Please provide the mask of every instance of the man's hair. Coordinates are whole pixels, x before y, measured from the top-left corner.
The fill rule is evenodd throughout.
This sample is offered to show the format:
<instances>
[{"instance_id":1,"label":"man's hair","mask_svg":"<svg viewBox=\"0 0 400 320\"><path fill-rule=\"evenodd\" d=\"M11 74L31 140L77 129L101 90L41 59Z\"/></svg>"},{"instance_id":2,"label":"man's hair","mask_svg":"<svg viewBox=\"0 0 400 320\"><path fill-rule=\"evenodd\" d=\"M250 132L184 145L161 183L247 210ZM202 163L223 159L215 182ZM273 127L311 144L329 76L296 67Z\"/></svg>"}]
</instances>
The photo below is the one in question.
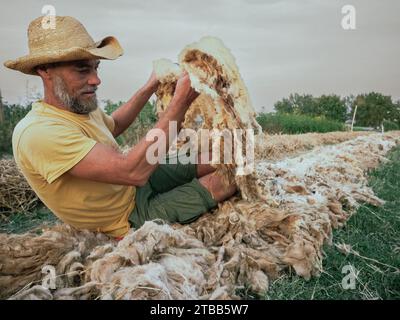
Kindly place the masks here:
<instances>
[{"instance_id":1,"label":"man's hair","mask_svg":"<svg viewBox=\"0 0 400 320\"><path fill-rule=\"evenodd\" d=\"M52 63L48 63L40 65L36 67L35 66L35 70L45 70L51 68L57 67L57 66L61 65L61 62L56 62Z\"/></svg>"}]
</instances>

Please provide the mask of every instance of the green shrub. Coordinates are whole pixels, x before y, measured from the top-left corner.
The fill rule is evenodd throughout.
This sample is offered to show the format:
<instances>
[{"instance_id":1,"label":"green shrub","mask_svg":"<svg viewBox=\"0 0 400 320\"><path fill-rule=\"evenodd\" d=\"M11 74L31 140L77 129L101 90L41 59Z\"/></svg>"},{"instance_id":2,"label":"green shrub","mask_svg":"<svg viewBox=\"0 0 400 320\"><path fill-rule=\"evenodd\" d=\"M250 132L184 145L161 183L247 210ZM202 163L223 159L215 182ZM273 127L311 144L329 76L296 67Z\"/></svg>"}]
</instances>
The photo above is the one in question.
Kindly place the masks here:
<instances>
[{"instance_id":1,"label":"green shrub","mask_svg":"<svg viewBox=\"0 0 400 320\"><path fill-rule=\"evenodd\" d=\"M277 113L298 114L306 115L312 117L316 117L320 116L333 121L345 122L347 117L347 112L346 99L334 94L328 95L323 95L319 97L315 97L309 94L300 94L296 93L291 95L288 97L276 102L274 106Z\"/></svg>"},{"instance_id":2,"label":"green shrub","mask_svg":"<svg viewBox=\"0 0 400 320\"><path fill-rule=\"evenodd\" d=\"M400 129L397 123L392 121L386 120L383 121L384 130L387 131L398 130Z\"/></svg>"},{"instance_id":3,"label":"green shrub","mask_svg":"<svg viewBox=\"0 0 400 320\"><path fill-rule=\"evenodd\" d=\"M120 146L124 146L126 145L131 146L135 144L153 127L157 120L155 109L155 103L147 102L146 104L135 120L132 125L127 128L125 132L118 136L116 140ZM106 113L110 115L124 103L122 101L114 103L107 99L106 104L104 109Z\"/></svg>"},{"instance_id":4,"label":"green shrub","mask_svg":"<svg viewBox=\"0 0 400 320\"><path fill-rule=\"evenodd\" d=\"M262 113L257 116L257 120L265 132L274 133L297 134L303 133L312 132L321 132L344 131L345 127L343 123L327 119L323 117L312 117L304 115L293 114L273 113Z\"/></svg>"},{"instance_id":5,"label":"green shrub","mask_svg":"<svg viewBox=\"0 0 400 320\"><path fill-rule=\"evenodd\" d=\"M0 156L7 154L12 154L12 134L14 129L16 125L31 109L31 105L27 106L27 107L19 105L7 105L3 105L4 119L3 123L0 123Z\"/></svg>"}]
</instances>

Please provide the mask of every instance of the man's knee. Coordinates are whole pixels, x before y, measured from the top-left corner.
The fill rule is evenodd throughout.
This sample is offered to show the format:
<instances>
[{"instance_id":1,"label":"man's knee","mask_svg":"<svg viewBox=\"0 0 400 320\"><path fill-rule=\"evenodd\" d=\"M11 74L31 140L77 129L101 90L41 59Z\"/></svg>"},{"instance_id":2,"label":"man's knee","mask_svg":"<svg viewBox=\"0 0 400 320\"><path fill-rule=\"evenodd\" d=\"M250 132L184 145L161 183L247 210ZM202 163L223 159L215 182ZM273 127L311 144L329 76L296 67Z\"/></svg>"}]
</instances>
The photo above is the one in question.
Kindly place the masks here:
<instances>
[{"instance_id":1,"label":"man's knee","mask_svg":"<svg viewBox=\"0 0 400 320\"><path fill-rule=\"evenodd\" d=\"M223 183L222 178L212 173L204 176L199 179L200 183L210 192L214 200L218 202L224 201L225 200L229 198L235 194L237 190L237 188L236 184L231 184L227 186L227 185Z\"/></svg>"}]
</instances>

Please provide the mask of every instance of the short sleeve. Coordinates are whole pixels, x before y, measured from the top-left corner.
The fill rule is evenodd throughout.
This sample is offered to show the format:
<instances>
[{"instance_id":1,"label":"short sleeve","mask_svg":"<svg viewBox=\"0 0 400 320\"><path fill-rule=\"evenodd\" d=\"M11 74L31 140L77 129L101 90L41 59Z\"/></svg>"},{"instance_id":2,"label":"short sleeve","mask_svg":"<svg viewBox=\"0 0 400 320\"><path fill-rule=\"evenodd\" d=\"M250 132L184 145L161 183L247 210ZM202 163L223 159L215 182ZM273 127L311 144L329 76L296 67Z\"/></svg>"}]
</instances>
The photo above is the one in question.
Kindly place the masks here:
<instances>
[{"instance_id":1,"label":"short sleeve","mask_svg":"<svg viewBox=\"0 0 400 320\"><path fill-rule=\"evenodd\" d=\"M21 160L29 163L30 167L37 172L49 183L51 183L74 166L87 155L96 143L96 141L84 135L79 128L60 124L38 124L34 124L26 128L20 137L17 149L18 155Z\"/></svg>"},{"instance_id":2,"label":"short sleeve","mask_svg":"<svg viewBox=\"0 0 400 320\"><path fill-rule=\"evenodd\" d=\"M106 114L105 112L101 111L103 120L107 127L109 129L111 133L113 133L115 126L115 122L112 116Z\"/></svg>"}]
</instances>

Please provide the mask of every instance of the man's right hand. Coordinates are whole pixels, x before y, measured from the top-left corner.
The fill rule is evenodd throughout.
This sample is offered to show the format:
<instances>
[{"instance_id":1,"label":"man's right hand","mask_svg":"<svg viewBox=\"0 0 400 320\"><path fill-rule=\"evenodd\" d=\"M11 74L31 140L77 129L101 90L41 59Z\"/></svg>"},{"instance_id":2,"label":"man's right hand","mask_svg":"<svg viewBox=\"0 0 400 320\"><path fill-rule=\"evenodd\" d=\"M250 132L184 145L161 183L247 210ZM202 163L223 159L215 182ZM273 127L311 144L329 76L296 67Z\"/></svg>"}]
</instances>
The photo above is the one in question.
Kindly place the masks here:
<instances>
[{"instance_id":1,"label":"man's right hand","mask_svg":"<svg viewBox=\"0 0 400 320\"><path fill-rule=\"evenodd\" d=\"M185 108L188 108L192 103L199 95L199 93L194 90L191 86L191 83L190 78L187 72L184 72L180 77L177 82L173 98L173 100L177 101L180 104Z\"/></svg>"}]
</instances>

